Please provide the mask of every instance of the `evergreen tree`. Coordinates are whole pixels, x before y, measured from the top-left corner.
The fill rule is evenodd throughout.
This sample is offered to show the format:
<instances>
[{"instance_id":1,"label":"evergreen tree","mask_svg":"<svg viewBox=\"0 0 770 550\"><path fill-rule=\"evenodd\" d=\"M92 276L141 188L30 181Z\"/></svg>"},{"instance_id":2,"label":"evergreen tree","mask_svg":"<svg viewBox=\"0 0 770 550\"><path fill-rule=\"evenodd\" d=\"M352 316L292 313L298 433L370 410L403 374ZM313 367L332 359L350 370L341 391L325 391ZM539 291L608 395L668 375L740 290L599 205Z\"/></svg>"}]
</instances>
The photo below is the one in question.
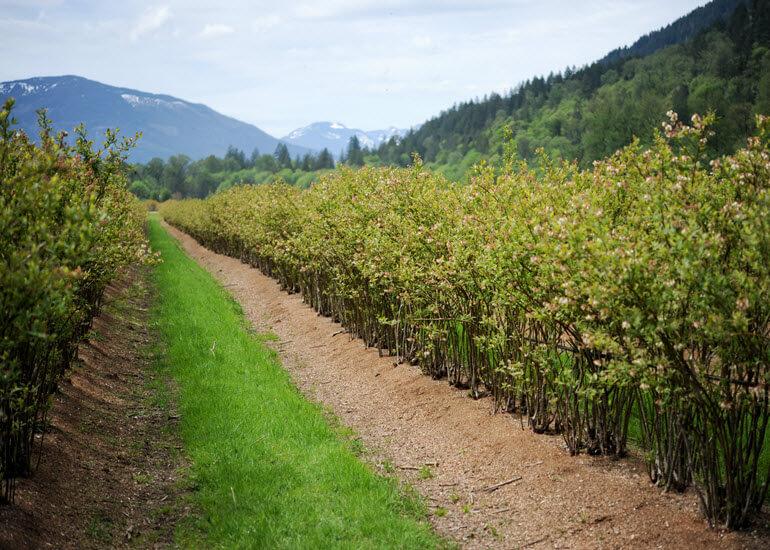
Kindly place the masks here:
<instances>
[{"instance_id":1,"label":"evergreen tree","mask_svg":"<svg viewBox=\"0 0 770 550\"><path fill-rule=\"evenodd\" d=\"M175 196L182 197L190 195L187 183L187 172L190 161L189 157L182 155L176 155L169 158L164 168L161 182L162 186L169 190Z\"/></svg>"},{"instance_id":2,"label":"evergreen tree","mask_svg":"<svg viewBox=\"0 0 770 550\"><path fill-rule=\"evenodd\" d=\"M290 169L292 168L292 160L289 152L287 146L283 143L279 143L275 151L274 156L278 165L279 169L287 168Z\"/></svg>"},{"instance_id":3,"label":"evergreen tree","mask_svg":"<svg viewBox=\"0 0 770 550\"><path fill-rule=\"evenodd\" d=\"M334 169L334 162L333 157L327 148L324 148L318 156L315 163L315 170L328 169Z\"/></svg>"},{"instance_id":4,"label":"evergreen tree","mask_svg":"<svg viewBox=\"0 0 770 550\"><path fill-rule=\"evenodd\" d=\"M246 160L244 152L231 145L229 146L225 155L225 160L230 161L237 165L238 169L244 169L246 166Z\"/></svg>"},{"instance_id":5,"label":"evergreen tree","mask_svg":"<svg viewBox=\"0 0 770 550\"><path fill-rule=\"evenodd\" d=\"M347 163L352 166L363 166L364 162L364 156L360 144L358 137L354 135L350 138L347 150Z\"/></svg>"},{"instance_id":6,"label":"evergreen tree","mask_svg":"<svg viewBox=\"0 0 770 550\"><path fill-rule=\"evenodd\" d=\"M751 13L752 17L752 29L755 43L765 45L770 42L770 1L766 0L753 0Z\"/></svg>"},{"instance_id":7,"label":"evergreen tree","mask_svg":"<svg viewBox=\"0 0 770 550\"><path fill-rule=\"evenodd\" d=\"M163 159L157 157L150 160L145 167L144 172L145 176L152 177L156 184L160 184L162 180L165 166Z\"/></svg>"}]
</instances>

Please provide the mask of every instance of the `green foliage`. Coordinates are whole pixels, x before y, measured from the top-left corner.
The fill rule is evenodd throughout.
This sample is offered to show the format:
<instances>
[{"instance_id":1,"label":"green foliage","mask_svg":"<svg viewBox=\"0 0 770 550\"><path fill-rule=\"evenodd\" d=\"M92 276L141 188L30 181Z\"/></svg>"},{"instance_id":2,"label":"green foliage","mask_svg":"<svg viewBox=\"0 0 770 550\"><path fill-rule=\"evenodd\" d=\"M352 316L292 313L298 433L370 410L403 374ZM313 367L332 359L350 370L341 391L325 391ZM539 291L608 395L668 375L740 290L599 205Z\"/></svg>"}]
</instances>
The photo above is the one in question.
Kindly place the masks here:
<instances>
[{"instance_id":1,"label":"green foliage","mask_svg":"<svg viewBox=\"0 0 770 550\"><path fill-rule=\"evenodd\" d=\"M262 155L255 149L248 160L243 152L231 146L223 159L212 155L201 160L192 162L183 155L172 156L167 161L157 158L144 165L133 165L130 189L137 198L163 201L172 198L194 197L202 198L214 193L224 191L238 185L270 183L280 181L306 188L319 178L323 172L334 168L334 159L326 148L317 155L307 154L301 159L292 160L286 145L280 143L273 155Z\"/></svg>"},{"instance_id":2,"label":"green foliage","mask_svg":"<svg viewBox=\"0 0 770 550\"><path fill-rule=\"evenodd\" d=\"M35 146L24 134L13 129L11 114L13 102L9 99L0 112L0 359L3 368L0 377L0 476L5 482L5 498L12 499L13 477L29 473L34 434L43 427L50 396L75 356L78 342L87 333L92 318L98 310L104 289L122 268L146 257L142 227L144 211L141 205L127 190L123 169L126 151L134 140L119 143L115 134L108 131L103 148L95 151L82 126L76 130L77 140L74 146L67 146L63 134L53 135L44 113L40 115L40 146Z\"/></svg>"},{"instance_id":3,"label":"green foliage","mask_svg":"<svg viewBox=\"0 0 770 550\"><path fill-rule=\"evenodd\" d=\"M517 160L517 140L506 143L498 168L481 161L465 186L456 186L425 168L417 156L412 168L339 168L303 192L286 185L240 187L202 201L173 201L160 206L163 217L215 250L243 259L279 280L285 289L300 293L318 312L336 319L367 343L421 366L424 371L478 395L489 391L501 408L526 414L533 431L562 433L570 451L621 456L626 452L631 415L636 410L653 482L680 489L694 481L709 521L731 527L744 526L763 504L770 474L764 461L769 395L770 251L770 121L758 117L756 134L733 156L711 159L714 117L692 117L693 126L683 126L674 113L646 150L638 140L587 170L542 154L534 167Z\"/></svg>"}]
</instances>

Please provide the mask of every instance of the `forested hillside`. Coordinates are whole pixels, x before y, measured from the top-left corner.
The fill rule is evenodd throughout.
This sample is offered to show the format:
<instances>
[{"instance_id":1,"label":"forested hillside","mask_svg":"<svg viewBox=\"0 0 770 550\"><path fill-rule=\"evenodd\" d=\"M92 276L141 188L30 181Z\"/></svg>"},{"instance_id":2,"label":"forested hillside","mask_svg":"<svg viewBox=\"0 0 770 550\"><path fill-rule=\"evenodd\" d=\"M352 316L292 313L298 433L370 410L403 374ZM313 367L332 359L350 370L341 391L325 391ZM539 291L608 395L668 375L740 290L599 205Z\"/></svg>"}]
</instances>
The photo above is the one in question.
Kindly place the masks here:
<instances>
[{"instance_id":1,"label":"forested hillside","mask_svg":"<svg viewBox=\"0 0 770 550\"><path fill-rule=\"evenodd\" d=\"M676 111L683 121L695 113L716 113L714 128L718 137L710 142L711 155L730 153L740 147L753 130L755 114L770 114L770 0L715 0L667 26L642 37L630 47L617 49L591 65L530 79L505 95L495 94L454 106L400 139L395 136L372 151L357 140L351 140L341 162L352 166L371 165L408 166L417 152L427 166L454 181L465 181L472 167L483 158L495 164L501 157L505 144L512 145L521 159L532 159L541 147L551 156L578 161L583 167L609 155L638 137L646 146L669 111ZM265 183L279 179L306 188L335 163L329 152L292 158L286 147L279 146L272 155L255 152L250 155L233 148L222 158L211 156L196 162L179 155L164 162L159 159L135 167L132 189L139 197L164 199L170 196L203 196L241 183Z\"/></svg>"},{"instance_id":2,"label":"forested hillside","mask_svg":"<svg viewBox=\"0 0 770 550\"><path fill-rule=\"evenodd\" d=\"M696 112L716 111L718 140L712 144L716 153L730 152L743 142L752 129L754 114L770 112L770 0L752 0L748 2L713 2L660 31L649 35L627 50L616 50L603 60L578 70L571 69L528 80L507 95L495 94L452 107L400 141L392 140L378 149L377 154L383 164L407 165L415 151L430 165L452 179L461 179L474 163L485 157L493 160L501 154L505 127L510 127L516 148L521 158L530 159L541 146L552 155L578 160L584 165L610 154L636 136L647 143L669 109L678 112L683 119ZM682 41L644 57L635 56L673 41ZM729 18L714 16L737 4ZM716 20L712 26L702 24Z\"/></svg>"},{"instance_id":3,"label":"forested hillside","mask_svg":"<svg viewBox=\"0 0 770 550\"><path fill-rule=\"evenodd\" d=\"M694 37L715 23L728 21L738 6L742 4L747 5L751 0L714 0L696 9L666 26L643 36L630 46L618 48L606 55L599 63L608 64L632 57L639 57L651 54L665 47L682 43Z\"/></svg>"}]
</instances>

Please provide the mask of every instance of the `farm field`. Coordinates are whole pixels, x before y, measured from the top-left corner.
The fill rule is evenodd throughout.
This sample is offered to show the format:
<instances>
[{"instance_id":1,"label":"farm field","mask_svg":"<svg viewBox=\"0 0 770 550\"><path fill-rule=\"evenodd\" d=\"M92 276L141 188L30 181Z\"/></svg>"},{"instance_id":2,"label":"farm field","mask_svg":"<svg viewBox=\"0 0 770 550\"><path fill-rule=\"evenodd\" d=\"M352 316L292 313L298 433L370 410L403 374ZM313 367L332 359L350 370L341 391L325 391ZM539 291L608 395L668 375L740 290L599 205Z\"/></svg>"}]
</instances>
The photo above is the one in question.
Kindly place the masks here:
<instances>
[{"instance_id":1,"label":"farm field","mask_svg":"<svg viewBox=\"0 0 770 550\"><path fill-rule=\"evenodd\" d=\"M236 259L213 253L179 230L165 226L192 258L209 271L237 300L249 320L260 330L273 330L279 339L274 343L283 364L304 394L326 405L360 436L367 451L365 459L383 474L395 474L412 484L430 505L431 521L438 532L468 548L565 547L762 548L767 540L762 533L727 533L710 530L700 515L694 493L661 495L649 482L639 456L619 461L587 456L576 459L565 453L561 437L539 436L523 429L519 420L505 414L493 414L492 399L473 400L463 391L426 377L417 368L380 355L357 338L351 338L339 324L318 315L297 295L286 294L275 281ZM512 479L518 480L490 492L488 488Z\"/></svg>"},{"instance_id":2,"label":"farm field","mask_svg":"<svg viewBox=\"0 0 770 550\"><path fill-rule=\"evenodd\" d=\"M770 549L770 0L432 2L401 0L212 4L209 0L113 3L38 0L4 5L0 81L0 550L56 549L637 549Z\"/></svg>"},{"instance_id":3,"label":"farm field","mask_svg":"<svg viewBox=\"0 0 770 550\"><path fill-rule=\"evenodd\" d=\"M502 167L479 166L469 185L457 186L423 168L418 158L410 169L338 169L305 192L285 185L243 186L204 200L166 201L159 210L166 220L211 248L258 268L320 313L340 322L348 332L398 363L409 363L476 398L491 396L494 410L518 413L535 434L560 434L569 454L623 458L633 451L642 454L648 479L666 492L693 490L711 527L744 528L762 521L768 483L767 373L763 359L767 322L764 300L769 251L766 228L768 119L757 117L757 134L735 155L706 162L711 119L694 116L690 125L679 122L674 113L650 150L636 142L587 170L544 157L534 167L510 157ZM337 373L343 384L349 374Z\"/></svg>"},{"instance_id":4,"label":"farm field","mask_svg":"<svg viewBox=\"0 0 770 550\"><path fill-rule=\"evenodd\" d=\"M340 325L318 315L296 295L286 294L275 281L236 259L211 252L186 235L151 216L150 239L164 260L131 284L111 290L104 318L97 319L92 340L81 352L85 364L72 376L75 393L102 383L105 409L89 407L90 393L80 397L90 416L73 416L73 404L54 411L54 426L67 421L54 435L31 487L22 481L18 496L29 515L23 521L4 510L3 519L20 528L2 533L5 546L34 545L42 540L78 541L79 547L140 546L164 541L189 546L242 546L248 541L262 547L346 546L369 539L369 547L434 547L447 544L418 525L427 517L438 535L470 548L605 546L763 548L767 539L763 532L729 533L710 530L700 516L694 493L662 495L647 481L643 463L637 456L618 461L586 456L576 459L565 454L561 437L533 435L511 416L493 413L492 399L471 400L466 393L424 376L417 368L385 358L344 332ZM350 472L339 464L347 460L359 476L383 476L394 481L373 482L387 497L386 513L372 506L368 489L361 502L339 508L325 530L306 520L312 508L300 465L307 465L307 455L328 457L316 447L286 448L285 440L252 434L280 432L272 422L288 422L273 399L263 402L266 388L250 387L249 380L265 382L258 372L267 369L290 402L301 399L279 366L278 359L303 393L326 409L306 404L317 429L338 416L326 445L339 450L332 471ZM117 490L112 475L95 480L64 474L87 448L102 448L112 468L123 467L126 453L133 463ZM376 517L391 517L385 532L365 522L357 532L358 508L378 511ZM134 336L141 370L125 369L126 347L113 346ZM70 436L70 459L63 462L46 456ZM327 519L329 498L318 486L314 469L312 491ZM256 455L268 452L284 459L270 462L267 476ZM125 384L154 372L138 395ZM301 499L303 507L288 506L280 499L264 502L277 494ZM407 483L417 491L401 503L397 483ZM61 505L72 511L65 521L51 522ZM103 352L122 354L102 371ZM152 314L151 332L133 333ZM143 453L149 440L156 451L149 464ZM94 496L100 492L118 497L112 505ZM221 448L231 449L230 460L222 461ZM119 425L124 414L133 419L129 427ZM289 528L265 529L264 521ZM252 439L264 442L264 448L253 449ZM200 264L219 284L211 279L188 258ZM70 490L80 497L62 502ZM114 392L125 392L116 406ZM92 468L106 459L91 459ZM258 420L273 417L268 426ZM261 532L272 540L254 537ZM512 483L488 490L514 478Z\"/></svg>"},{"instance_id":5,"label":"farm field","mask_svg":"<svg viewBox=\"0 0 770 550\"><path fill-rule=\"evenodd\" d=\"M619 242L630 240L660 262L655 233L631 233L645 201L620 201L627 216L607 228L595 209L614 203L618 186L603 188L592 183L608 174L627 183L624 193L642 193L651 180L659 188L662 234L706 276L727 293L753 293L747 301L703 303L696 307L733 309L729 330L756 346L762 337L744 317L763 315L760 259L767 249L754 227L765 207L767 122L760 120L759 135L733 157L724 159L731 172L672 155L675 147L697 146L704 128L679 125L651 151L632 146L588 172L544 159L537 176L525 165L481 173L468 187L457 187L422 168L336 170L307 192L283 185L243 187L204 200L168 201L146 219L149 249L131 232L137 266L117 247L123 265L106 277L96 316L79 345L71 383L66 370L53 373L52 396L71 385L105 405L102 411L68 390L44 419L57 435L48 445L23 423L49 462L32 483L16 477L7 482L19 504L2 510L14 528L3 533L11 547L51 538L86 547L173 544L188 547L508 547L619 546L763 548L769 539L762 505L767 477L765 386L761 365L743 362L736 383L721 386L715 370L685 374L678 364L633 374L657 353L645 348L643 318L634 326L600 310L597 319L570 309L570 301L593 301L571 290L566 301L558 298L571 283L568 269L542 270L539 258L572 262L584 276L596 260L622 274L625 257L599 246L582 258L553 243L573 233L586 240L605 231ZM760 191L751 196L735 247L722 252L724 264L752 262L755 279L720 279L699 258L735 234L729 218L705 226L688 195L722 187L704 206L716 212L747 179ZM680 424L684 420L701 423L713 433L737 428L737 441L714 441L716 472L690 447L701 436ZM495 265L520 252L530 269L526 283L511 284ZM725 407L714 417L690 407L681 395L695 395L705 403L730 396L739 408ZM127 344L139 363L88 361L94 352L109 357L115 344ZM50 522L62 497L82 482L77 501L59 505L72 512L73 521ZM551 294L514 306L504 301L545 283ZM108 474L85 479L61 474L79 461ZM617 287L596 286L589 291L623 305L623 279ZM702 341L717 354L744 353L718 341L718 330ZM486 227L503 222L498 228L513 238L500 250ZM688 240L688 231L666 232L668 223L718 236ZM544 227L531 234L517 226L525 212ZM635 345L636 360L624 359L618 343ZM656 431L667 413L677 423L674 431ZM590 216L568 221L576 200ZM692 219L681 219L677 200L691 205ZM678 287L700 283L679 280L670 299L687 299ZM80 407L92 412L75 421L68 411ZM137 204L120 205L137 223ZM651 169L637 172L636 155L646 159ZM563 335L549 341L534 338L559 329ZM525 368L498 362L509 353ZM657 271L636 284L658 285ZM143 390L130 392L132 377L143 381ZM112 487L104 488L115 468L121 472ZM671 463L659 453L682 453ZM587 348L591 334L606 338ZM112 319L115 333L100 333ZM631 340L618 331L641 331ZM518 196L522 204L497 199ZM92 458L86 450L105 449Z\"/></svg>"}]
</instances>

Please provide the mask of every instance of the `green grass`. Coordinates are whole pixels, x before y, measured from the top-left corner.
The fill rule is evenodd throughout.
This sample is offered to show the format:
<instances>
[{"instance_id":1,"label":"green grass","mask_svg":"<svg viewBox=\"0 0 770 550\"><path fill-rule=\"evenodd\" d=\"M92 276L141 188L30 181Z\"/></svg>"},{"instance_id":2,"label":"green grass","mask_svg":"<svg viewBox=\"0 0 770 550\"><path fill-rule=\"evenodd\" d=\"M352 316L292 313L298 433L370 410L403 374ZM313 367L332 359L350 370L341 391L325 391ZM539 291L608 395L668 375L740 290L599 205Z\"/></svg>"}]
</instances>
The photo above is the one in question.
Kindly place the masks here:
<instances>
[{"instance_id":1,"label":"green grass","mask_svg":"<svg viewBox=\"0 0 770 550\"><path fill-rule=\"evenodd\" d=\"M181 545L238 548L434 548L448 545L429 529L425 505L399 488L397 481L378 476L355 456L358 446L330 423L321 407L306 400L294 386L272 350L264 345L266 337L255 336L250 330L239 307L213 278L187 256L152 215L149 225L152 247L160 252L164 261L153 270L159 297L153 315L163 341L163 367L178 381L182 439L192 464L191 475L198 507L204 512L191 530L177 530Z\"/></svg>"}]
</instances>

